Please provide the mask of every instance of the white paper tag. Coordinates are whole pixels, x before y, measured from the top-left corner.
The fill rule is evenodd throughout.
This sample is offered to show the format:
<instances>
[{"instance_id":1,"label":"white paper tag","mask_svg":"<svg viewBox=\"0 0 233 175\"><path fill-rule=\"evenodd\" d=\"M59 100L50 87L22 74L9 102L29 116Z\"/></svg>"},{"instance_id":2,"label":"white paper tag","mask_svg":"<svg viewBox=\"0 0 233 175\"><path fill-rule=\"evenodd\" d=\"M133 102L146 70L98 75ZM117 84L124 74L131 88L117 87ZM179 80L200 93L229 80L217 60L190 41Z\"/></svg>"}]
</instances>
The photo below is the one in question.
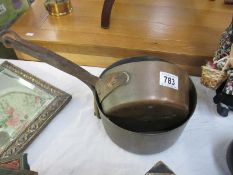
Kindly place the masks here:
<instances>
[{"instance_id":1,"label":"white paper tag","mask_svg":"<svg viewBox=\"0 0 233 175\"><path fill-rule=\"evenodd\" d=\"M31 37L34 36L34 33L31 33L29 32L24 35L29 36Z\"/></svg>"},{"instance_id":2,"label":"white paper tag","mask_svg":"<svg viewBox=\"0 0 233 175\"><path fill-rule=\"evenodd\" d=\"M178 90L178 86L179 80L178 76L176 76L176 75L165 72L160 72L160 85L163 86L171 88Z\"/></svg>"},{"instance_id":3,"label":"white paper tag","mask_svg":"<svg viewBox=\"0 0 233 175\"><path fill-rule=\"evenodd\" d=\"M6 12L6 8L4 4L0 4L0 15Z\"/></svg>"}]
</instances>

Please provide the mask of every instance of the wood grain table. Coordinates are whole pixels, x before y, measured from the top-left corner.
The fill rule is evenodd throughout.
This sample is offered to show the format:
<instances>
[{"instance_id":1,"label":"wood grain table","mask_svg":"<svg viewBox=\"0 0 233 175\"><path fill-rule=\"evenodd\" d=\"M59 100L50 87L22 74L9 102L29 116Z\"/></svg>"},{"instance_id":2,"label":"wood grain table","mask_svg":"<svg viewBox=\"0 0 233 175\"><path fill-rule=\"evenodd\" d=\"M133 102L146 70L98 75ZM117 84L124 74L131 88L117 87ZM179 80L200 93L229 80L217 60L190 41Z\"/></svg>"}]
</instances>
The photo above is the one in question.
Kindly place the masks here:
<instances>
[{"instance_id":1,"label":"wood grain table","mask_svg":"<svg viewBox=\"0 0 233 175\"><path fill-rule=\"evenodd\" d=\"M24 38L35 43L46 47L66 57L76 63L83 65L96 66L105 67L118 60L123 58L142 55L154 55L181 66L187 70L192 75L200 75L200 65L205 64L207 60L211 60L218 46L218 41L222 32L231 23L233 6L224 4L222 0L211 1L205 0L195 0L191 1L183 0L149 0L145 1L137 0L117 0L112 11L111 24L111 28L107 30L101 28L101 13L104 0L73 0L72 3L74 8L72 13L66 16L58 17L49 16L43 5L43 1L37 0L27 12L19 18L11 28ZM32 58L24 54L17 52L18 57L22 59L31 60Z\"/></svg>"}]
</instances>

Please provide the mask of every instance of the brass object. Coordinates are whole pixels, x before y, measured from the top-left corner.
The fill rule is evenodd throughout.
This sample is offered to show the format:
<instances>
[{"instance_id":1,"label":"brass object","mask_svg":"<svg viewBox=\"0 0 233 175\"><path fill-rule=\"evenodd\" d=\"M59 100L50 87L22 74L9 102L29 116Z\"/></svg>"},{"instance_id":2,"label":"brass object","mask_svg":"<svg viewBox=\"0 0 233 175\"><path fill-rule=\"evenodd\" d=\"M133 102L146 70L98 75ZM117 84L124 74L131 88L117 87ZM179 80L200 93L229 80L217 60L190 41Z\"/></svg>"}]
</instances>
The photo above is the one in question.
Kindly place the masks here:
<instances>
[{"instance_id":1,"label":"brass object","mask_svg":"<svg viewBox=\"0 0 233 175\"><path fill-rule=\"evenodd\" d=\"M61 16L66 15L72 12L72 5L70 0L46 0L44 4L46 9L49 13L50 15L55 16Z\"/></svg>"}]
</instances>

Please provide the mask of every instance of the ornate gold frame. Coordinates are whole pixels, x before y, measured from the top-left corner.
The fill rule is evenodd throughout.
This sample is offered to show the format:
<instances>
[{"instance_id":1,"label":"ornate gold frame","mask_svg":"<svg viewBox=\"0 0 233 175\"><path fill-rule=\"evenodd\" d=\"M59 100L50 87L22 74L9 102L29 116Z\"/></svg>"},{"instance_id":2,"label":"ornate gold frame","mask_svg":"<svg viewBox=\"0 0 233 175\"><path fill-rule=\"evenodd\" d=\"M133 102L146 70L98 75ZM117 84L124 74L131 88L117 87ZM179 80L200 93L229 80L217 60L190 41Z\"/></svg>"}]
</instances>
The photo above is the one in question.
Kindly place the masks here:
<instances>
[{"instance_id":1,"label":"ornate gold frame","mask_svg":"<svg viewBox=\"0 0 233 175\"><path fill-rule=\"evenodd\" d=\"M8 156L17 154L22 152L33 140L42 130L55 116L70 100L71 100L72 96L63 91L51 85L44 81L25 71L6 61L0 65L0 69L1 67L8 70L9 70L25 80L39 87L45 91L46 92L54 96L55 98L31 123L30 124L23 132L19 134L17 138L12 141L1 153L0 151L0 157L6 157Z\"/></svg>"}]
</instances>

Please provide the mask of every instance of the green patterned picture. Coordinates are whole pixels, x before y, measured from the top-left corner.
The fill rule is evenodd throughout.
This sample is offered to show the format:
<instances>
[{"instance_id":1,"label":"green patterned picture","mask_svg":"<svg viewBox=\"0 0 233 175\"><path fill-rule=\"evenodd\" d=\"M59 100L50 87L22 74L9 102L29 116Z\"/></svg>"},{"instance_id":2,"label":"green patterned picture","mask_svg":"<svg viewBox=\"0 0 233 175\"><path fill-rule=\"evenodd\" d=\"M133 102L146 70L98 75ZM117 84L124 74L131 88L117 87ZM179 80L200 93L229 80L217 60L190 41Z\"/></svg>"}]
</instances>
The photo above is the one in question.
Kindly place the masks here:
<instances>
[{"instance_id":1,"label":"green patterned picture","mask_svg":"<svg viewBox=\"0 0 233 175\"><path fill-rule=\"evenodd\" d=\"M21 14L29 8L29 5L28 0L0 0L0 27L10 22L15 19Z\"/></svg>"},{"instance_id":2,"label":"green patterned picture","mask_svg":"<svg viewBox=\"0 0 233 175\"><path fill-rule=\"evenodd\" d=\"M71 96L60 90L53 87L42 81L7 62L4 62L0 67L0 134L0 155L3 154L10 155L15 149L19 149L15 152L19 152L25 148L25 142L29 142L31 140L30 135L34 132L36 133L40 131L41 127L46 124L49 119L53 117L57 110L66 104L69 100ZM20 145L20 142L22 142L22 147L15 147L15 145ZM34 129L30 130L28 134L27 132L30 127L34 127ZM24 137L24 141L19 140ZM47 116L43 115L47 113Z\"/></svg>"}]
</instances>

